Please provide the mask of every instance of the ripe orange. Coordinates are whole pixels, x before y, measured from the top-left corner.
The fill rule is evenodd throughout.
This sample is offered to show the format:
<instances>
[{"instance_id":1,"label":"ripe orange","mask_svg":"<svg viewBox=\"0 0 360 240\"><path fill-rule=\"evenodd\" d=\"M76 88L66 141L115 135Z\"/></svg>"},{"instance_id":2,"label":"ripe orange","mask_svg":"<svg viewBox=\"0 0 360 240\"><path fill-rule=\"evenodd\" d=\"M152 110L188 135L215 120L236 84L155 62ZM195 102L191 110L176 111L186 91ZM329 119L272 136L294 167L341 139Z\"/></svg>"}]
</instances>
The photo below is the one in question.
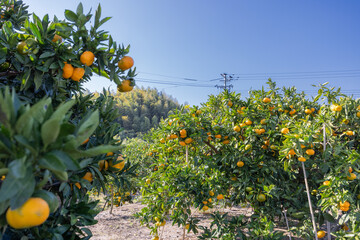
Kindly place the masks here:
<instances>
[{"instance_id":1,"label":"ripe orange","mask_svg":"<svg viewBox=\"0 0 360 240\"><path fill-rule=\"evenodd\" d=\"M179 137L175 134L171 134L170 137L171 139L175 139Z\"/></svg>"},{"instance_id":2,"label":"ripe orange","mask_svg":"<svg viewBox=\"0 0 360 240\"><path fill-rule=\"evenodd\" d=\"M115 154L113 152L109 152L105 155L107 156L105 157L112 156Z\"/></svg>"},{"instance_id":3,"label":"ripe orange","mask_svg":"<svg viewBox=\"0 0 360 240\"><path fill-rule=\"evenodd\" d=\"M117 159L117 161L122 161L114 165L112 164L114 163L110 162L109 165L114 168L119 169L120 171L124 168L125 164L125 162L124 157L123 159L120 155Z\"/></svg>"},{"instance_id":4,"label":"ripe orange","mask_svg":"<svg viewBox=\"0 0 360 240\"><path fill-rule=\"evenodd\" d=\"M216 134L218 135L215 135L215 138L221 139L219 138L223 137L219 134Z\"/></svg>"},{"instance_id":5,"label":"ripe orange","mask_svg":"<svg viewBox=\"0 0 360 240\"><path fill-rule=\"evenodd\" d=\"M109 161L103 160L102 160L98 162L98 164L100 171L104 170L108 170L109 165L108 162Z\"/></svg>"},{"instance_id":6,"label":"ripe orange","mask_svg":"<svg viewBox=\"0 0 360 240\"><path fill-rule=\"evenodd\" d=\"M87 66L91 66L93 64L95 57L95 55L90 51L86 51L82 53L80 57L80 62L85 65Z\"/></svg>"},{"instance_id":7,"label":"ripe orange","mask_svg":"<svg viewBox=\"0 0 360 240\"><path fill-rule=\"evenodd\" d=\"M81 178L87 180L90 182L94 181L93 180L93 177L91 172L86 172L86 174Z\"/></svg>"},{"instance_id":8,"label":"ripe orange","mask_svg":"<svg viewBox=\"0 0 360 240\"><path fill-rule=\"evenodd\" d=\"M239 126L242 128L246 126L248 126L244 123L241 123Z\"/></svg>"},{"instance_id":9,"label":"ripe orange","mask_svg":"<svg viewBox=\"0 0 360 240\"><path fill-rule=\"evenodd\" d=\"M233 130L236 132L240 132L241 128L238 126L234 126Z\"/></svg>"},{"instance_id":10,"label":"ripe orange","mask_svg":"<svg viewBox=\"0 0 360 240\"><path fill-rule=\"evenodd\" d=\"M289 129L287 128L282 128L281 131L282 134L288 134L289 133Z\"/></svg>"},{"instance_id":11,"label":"ripe orange","mask_svg":"<svg viewBox=\"0 0 360 240\"><path fill-rule=\"evenodd\" d=\"M78 183L75 183L75 186L79 189L81 189L81 187L80 183L76 182Z\"/></svg>"},{"instance_id":12,"label":"ripe orange","mask_svg":"<svg viewBox=\"0 0 360 240\"><path fill-rule=\"evenodd\" d=\"M341 106L337 104L334 104L330 106L330 110L334 112L339 112L343 109L342 108Z\"/></svg>"},{"instance_id":13,"label":"ripe orange","mask_svg":"<svg viewBox=\"0 0 360 240\"><path fill-rule=\"evenodd\" d=\"M62 37L56 34L55 34L52 40L52 42L56 42L54 43L58 42L61 43L62 41Z\"/></svg>"},{"instance_id":14,"label":"ripe orange","mask_svg":"<svg viewBox=\"0 0 360 240\"><path fill-rule=\"evenodd\" d=\"M237 164L238 167L243 167L244 166L244 162L242 161L238 161Z\"/></svg>"},{"instance_id":15,"label":"ripe orange","mask_svg":"<svg viewBox=\"0 0 360 240\"><path fill-rule=\"evenodd\" d=\"M146 184L150 184L151 182L151 180L150 179L146 179Z\"/></svg>"},{"instance_id":16,"label":"ripe orange","mask_svg":"<svg viewBox=\"0 0 360 240\"><path fill-rule=\"evenodd\" d=\"M227 104L229 107L232 107L233 105L232 101L229 100Z\"/></svg>"},{"instance_id":17,"label":"ripe orange","mask_svg":"<svg viewBox=\"0 0 360 240\"><path fill-rule=\"evenodd\" d=\"M119 68L124 71L131 68L134 64L134 61L132 57L128 56L124 56L123 58L119 60L118 65Z\"/></svg>"},{"instance_id":18,"label":"ripe orange","mask_svg":"<svg viewBox=\"0 0 360 240\"><path fill-rule=\"evenodd\" d=\"M307 149L306 152L307 155L311 156L315 154L315 151L312 149Z\"/></svg>"},{"instance_id":19,"label":"ripe orange","mask_svg":"<svg viewBox=\"0 0 360 240\"><path fill-rule=\"evenodd\" d=\"M248 120L245 121L246 126L247 125L251 125L252 123L252 121L248 119Z\"/></svg>"},{"instance_id":20,"label":"ripe orange","mask_svg":"<svg viewBox=\"0 0 360 240\"><path fill-rule=\"evenodd\" d=\"M301 162L305 162L306 160L306 158L304 157L300 157L297 159Z\"/></svg>"},{"instance_id":21,"label":"ripe orange","mask_svg":"<svg viewBox=\"0 0 360 240\"><path fill-rule=\"evenodd\" d=\"M72 80L75 81L79 82L82 77L83 77L85 73L85 69L83 68L74 68L73 73L71 77Z\"/></svg>"},{"instance_id":22,"label":"ripe orange","mask_svg":"<svg viewBox=\"0 0 360 240\"><path fill-rule=\"evenodd\" d=\"M129 80L123 80L121 84L117 86L117 90L120 92L128 92L132 90L133 90L134 86L131 85L131 81ZM171 123L168 124L171 125Z\"/></svg>"},{"instance_id":23,"label":"ripe orange","mask_svg":"<svg viewBox=\"0 0 360 240\"><path fill-rule=\"evenodd\" d=\"M186 136L187 135L187 131L185 129L181 129L180 131L180 135Z\"/></svg>"},{"instance_id":24,"label":"ripe orange","mask_svg":"<svg viewBox=\"0 0 360 240\"><path fill-rule=\"evenodd\" d=\"M350 176L347 176L347 180L353 181L352 180L356 179L357 176L355 175L357 174L351 173L350 172Z\"/></svg>"},{"instance_id":25,"label":"ripe orange","mask_svg":"<svg viewBox=\"0 0 360 240\"><path fill-rule=\"evenodd\" d=\"M309 114L308 115L312 113L312 110L308 109L305 109L305 114Z\"/></svg>"},{"instance_id":26,"label":"ripe orange","mask_svg":"<svg viewBox=\"0 0 360 240\"><path fill-rule=\"evenodd\" d=\"M161 138L160 141L161 143L165 143L165 138Z\"/></svg>"},{"instance_id":27,"label":"ripe orange","mask_svg":"<svg viewBox=\"0 0 360 240\"><path fill-rule=\"evenodd\" d=\"M295 151L293 150L295 149L290 149L288 153L288 154L292 156L296 155Z\"/></svg>"},{"instance_id":28,"label":"ripe orange","mask_svg":"<svg viewBox=\"0 0 360 240\"><path fill-rule=\"evenodd\" d=\"M325 237L326 233L325 231L321 230L322 231L318 231L317 234L317 238L320 239L324 237Z\"/></svg>"},{"instance_id":29,"label":"ripe orange","mask_svg":"<svg viewBox=\"0 0 360 240\"><path fill-rule=\"evenodd\" d=\"M262 202L266 201L266 196L264 194L260 194L257 196L257 200L260 202Z\"/></svg>"},{"instance_id":30,"label":"ripe orange","mask_svg":"<svg viewBox=\"0 0 360 240\"><path fill-rule=\"evenodd\" d=\"M220 193L217 197L218 200L220 200L224 199L224 196L221 194Z\"/></svg>"},{"instance_id":31,"label":"ripe orange","mask_svg":"<svg viewBox=\"0 0 360 240\"><path fill-rule=\"evenodd\" d=\"M262 119L260 122L260 124L265 125L267 124L266 119Z\"/></svg>"},{"instance_id":32,"label":"ripe orange","mask_svg":"<svg viewBox=\"0 0 360 240\"><path fill-rule=\"evenodd\" d=\"M265 103L270 103L271 101L271 99L267 97L265 97L265 99L264 97L262 101Z\"/></svg>"},{"instance_id":33,"label":"ripe orange","mask_svg":"<svg viewBox=\"0 0 360 240\"><path fill-rule=\"evenodd\" d=\"M330 185L330 181L326 180L328 181L324 181L323 184L323 185L328 186Z\"/></svg>"},{"instance_id":34,"label":"ripe orange","mask_svg":"<svg viewBox=\"0 0 360 240\"><path fill-rule=\"evenodd\" d=\"M346 131L345 134L349 136L353 136L354 134L354 132L349 130L350 131Z\"/></svg>"},{"instance_id":35,"label":"ripe orange","mask_svg":"<svg viewBox=\"0 0 360 240\"><path fill-rule=\"evenodd\" d=\"M189 224L186 224L185 227L186 230L188 230L190 226Z\"/></svg>"},{"instance_id":36,"label":"ripe orange","mask_svg":"<svg viewBox=\"0 0 360 240\"><path fill-rule=\"evenodd\" d=\"M63 75L62 73L63 78L67 79L71 77L73 75L74 67L72 65L65 62L65 64L62 70L63 70Z\"/></svg>"},{"instance_id":37,"label":"ripe orange","mask_svg":"<svg viewBox=\"0 0 360 240\"><path fill-rule=\"evenodd\" d=\"M348 172L350 173L354 172L353 171L352 167L349 167Z\"/></svg>"},{"instance_id":38,"label":"ripe orange","mask_svg":"<svg viewBox=\"0 0 360 240\"><path fill-rule=\"evenodd\" d=\"M182 146L186 146L186 143L184 141L180 141L179 144Z\"/></svg>"},{"instance_id":39,"label":"ripe orange","mask_svg":"<svg viewBox=\"0 0 360 240\"><path fill-rule=\"evenodd\" d=\"M356 115L359 119L360 118L360 111L356 113Z\"/></svg>"},{"instance_id":40,"label":"ripe orange","mask_svg":"<svg viewBox=\"0 0 360 240\"><path fill-rule=\"evenodd\" d=\"M227 139L222 142L224 144L229 144L230 142L231 141Z\"/></svg>"},{"instance_id":41,"label":"ripe orange","mask_svg":"<svg viewBox=\"0 0 360 240\"><path fill-rule=\"evenodd\" d=\"M202 210L206 211L210 208L208 206L203 206Z\"/></svg>"},{"instance_id":42,"label":"ripe orange","mask_svg":"<svg viewBox=\"0 0 360 240\"><path fill-rule=\"evenodd\" d=\"M201 202L205 205L207 205L209 203L206 201Z\"/></svg>"},{"instance_id":43,"label":"ripe orange","mask_svg":"<svg viewBox=\"0 0 360 240\"><path fill-rule=\"evenodd\" d=\"M34 197L36 198L29 198L23 205L13 211L10 207L6 213L6 218L7 222L12 228L19 229L29 228L40 225L46 221L49 216L50 212L49 206L47 202L41 198Z\"/></svg>"},{"instance_id":44,"label":"ripe orange","mask_svg":"<svg viewBox=\"0 0 360 240\"><path fill-rule=\"evenodd\" d=\"M211 190L210 189L209 194L210 196L214 196L214 192Z\"/></svg>"},{"instance_id":45,"label":"ripe orange","mask_svg":"<svg viewBox=\"0 0 360 240\"><path fill-rule=\"evenodd\" d=\"M186 138L185 141L186 144L190 144L193 140L192 138Z\"/></svg>"}]
</instances>

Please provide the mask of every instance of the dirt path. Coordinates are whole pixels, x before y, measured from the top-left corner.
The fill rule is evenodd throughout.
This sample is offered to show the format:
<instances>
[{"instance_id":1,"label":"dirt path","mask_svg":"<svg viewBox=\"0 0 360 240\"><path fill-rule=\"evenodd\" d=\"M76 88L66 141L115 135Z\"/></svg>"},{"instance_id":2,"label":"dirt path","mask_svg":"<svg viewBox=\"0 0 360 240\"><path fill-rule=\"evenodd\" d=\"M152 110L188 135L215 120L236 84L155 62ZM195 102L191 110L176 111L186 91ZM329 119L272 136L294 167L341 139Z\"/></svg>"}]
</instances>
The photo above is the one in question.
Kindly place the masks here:
<instances>
[{"instance_id":1,"label":"dirt path","mask_svg":"<svg viewBox=\"0 0 360 240\"><path fill-rule=\"evenodd\" d=\"M93 237L92 240L120 240L124 239L129 240L151 240L153 236L150 235L150 230L144 226L140 226L139 220L134 217L134 213L139 212L143 206L137 203L132 204L127 204L121 207L115 208L113 210L113 215L110 214L110 210L106 210L98 214L96 218L98 220L98 224L89 227L93 233ZM172 222L168 221L164 229L161 239L172 240L177 240L182 239L183 229L176 226L172 226ZM246 214L249 209L239 208L233 208L231 209L226 209L225 212L228 212L230 216L237 214ZM202 225L210 225L210 214L199 213L194 215L201 219ZM188 240L194 240L198 238L193 233L189 233L186 238Z\"/></svg>"}]
</instances>

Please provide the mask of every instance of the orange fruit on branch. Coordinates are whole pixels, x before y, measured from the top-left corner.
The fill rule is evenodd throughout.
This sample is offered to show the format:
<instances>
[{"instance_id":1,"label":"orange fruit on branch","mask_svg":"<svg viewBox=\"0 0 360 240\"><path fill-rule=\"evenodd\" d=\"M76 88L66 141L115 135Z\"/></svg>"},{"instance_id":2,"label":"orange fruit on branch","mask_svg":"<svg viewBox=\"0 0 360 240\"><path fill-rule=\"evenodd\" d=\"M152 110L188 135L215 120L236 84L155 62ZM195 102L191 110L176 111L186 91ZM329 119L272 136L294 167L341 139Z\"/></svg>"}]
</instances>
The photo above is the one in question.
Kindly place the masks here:
<instances>
[{"instance_id":1,"label":"orange fruit on branch","mask_svg":"<svg viewBox=\"0 0 360 240\"><path fill-rule=\"evenodd\" d=\"M83 77L85 73L85 69L83 68L74 68L73 73L71 77L72 80L75 81L79 82Z\"/></svg>"},{"instance_id":2,"label":"orange fruit on branch","mask_svg":"<svg viewBox=\"0 0 360 240\"><path fill-rule=\"evenodd\" d=\"M322 231L318 231L317 234L317 238L320 239L325 237L326 233L325 231L321 230Z\"/></svg>"},{"instance_id":3,"label":"orange fruit on branch","mask_svg":"<svg viewBox=\"0 0 360 240\"><path fill-rule=\"evenodd\" d=\"M124 56L123 58L119 60L118 65L119 68L124 71L131 68L134 64L134 61L132 57L128 56Z\"/></svg>"},{"instance_id":4,"label":"orange fruit on branch","mask_svg":"<svg viewBox=\"0 0 360 240\"><path fill-rule=\"evenodd\" d=\"M41 198L34 197L36 198L29 198L23 205L18 208L13 210L9 208L6 213L6 218L7 222L12 228L19 229L29 228L43 224L48 218L50 213L50 209L48 203Z\"/></svg>"},{"instance_id":5,"label":"orange fruit on branch","mask_svg":"<svg viewBox=\"0 0 360 240\"><path fill-rule=\"evenodd\" d=\"M287 128L282 128L281 131L282 134L288 134L289 133L289 129Z\"/></svg>"},{"instance_id":6,"label":"orange fruit on branch","mask_svg":"<svg viewBox=\"0 0 360 240\"><path fill-rule=\"evenodd\" d=\"M307 155L311 156L315 154L315 151L312 149L307 149L306 152Z\"/></svg>"},{"instance_id":7,"label":"orange fruit on branch","mask_svg":"<svg viewBox=\"0 0 360 240\"><path fill-rule=\"evenodd\" d=\"M90 182L94 181L93 180L93 176L91 172L86 172L86 174L81 178L87 180Z\"/></svg>"},{"instance_id":8,"label":"orange fruit on branch","mask_svg":"<svg viewBox=\"0 0 360 240\"><path fill-rule=\"evenodd\" d=\"M243 167L244 166L244 162L242 161L238 161L237 164L238 167Z\"/></svg>"},{"instance_id":9,"label":"orange fruit on branch","mask_svg":"<svg viewBox=\"0 0 360 240\"><path fill-rule=\"evenodd\" d=\"M85 65L87 66L91 66L93 64L95 57L95 55L90 51L86 51L82 53L80 57L80 62Z\"/></svg>"},{"instance_id":10,"label":"orange fruit on branch","mask_svg":"<svg viewBox=\"0 0 360 240\"><path fill-rule=\"evenodd\" d=\"M57 42L61 43L62 41L62 37L57 34L55 34L52 40L52 42L57 43Z\"/></svg>"},{"instance_id":11,"label":"orange fruit on branch","mask_svg":"<svg viewBox=\"0 0 360 240\"><path fill-rule=\"evenodd\" d=\"M270 103L271 101L271 99L267 97L263 98L262 102L263 100L263 103Z\"/></svg>"},{"instance_id":12,"label":"orange fruit on branch","mask_svg":"<svg viewBox=\"0 0 360 240\"><path fill-rule=\"evenodd\" d=\"M117 86L117 88L119 92L128 92L132 90L133 90L134 87L131 81L131 80L126 79L128 80L123 80L121 84Z\"/></svg>"},{"instance_id":13,"label":"orange fruit on branch","mask_svg":"<svg viewBox=\"0 0 360 240\"><path fill-rule=\"evenodd\" d=\"M63 75L63 78L67 79L71 77L73 75L74 67L72 65L65 62L65 64L62 70L63 72L62 77Z\"/></svg>"}]
</instances>

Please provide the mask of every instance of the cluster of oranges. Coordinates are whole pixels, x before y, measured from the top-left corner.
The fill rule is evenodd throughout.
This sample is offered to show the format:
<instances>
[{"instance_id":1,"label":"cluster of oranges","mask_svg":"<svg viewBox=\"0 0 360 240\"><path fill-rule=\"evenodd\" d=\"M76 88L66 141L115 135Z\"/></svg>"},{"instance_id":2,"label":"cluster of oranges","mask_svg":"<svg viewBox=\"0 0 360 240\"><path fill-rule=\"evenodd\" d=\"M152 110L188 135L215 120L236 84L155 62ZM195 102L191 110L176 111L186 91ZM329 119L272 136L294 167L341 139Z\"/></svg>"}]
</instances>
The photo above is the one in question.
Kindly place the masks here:
<instances>
[{"instance_id":1,"label":"cluster of oranges","mask_svg":"<svg viewBox=\"0 0 360 240\"><path fill-rule=\"evenodd\" d=\"M62 70L63 74L62 73L63 78L67 79L71 78L74 81L79 82L83 77L85 73L85 69L80 67L74 67L70 64L66 62L65 62L64 66ZM89 67L94 63L95 57L94 53L90 51L85 51L81 54L80 58L80 62L85 65ZM129 56L124 56L124 57L120 59L118 63L118 67L123 71L130 69L133 65L134 64L134 60ZM123 80L121 84L117 86L120 92L126 92L130 91L134 88L133 87L130 80ZM60 36L56 35L55 35L53 40L52 41L54 42L58 42L62 40Z\"/></svg>"},{"instance_id":2,"label":"cluster of oranges","mask_svg":"<svg viewBox=\"0 0 360 240\"><path fill-rule=\"evenodd\" d=\"M67 79L71 78L74 81L79 82L83 77L85 73L85 69L83 68L79 68L77 67L75 68L70 64L66 62L65 63L65 64L62 70L63 70L63 75L62 73L63 78ZM80 62L85 65L87 66L91 66L93 64L95 57L95 55L90 51L86 51L82 53L80 57Z\"/></svg>"}]
</instances>

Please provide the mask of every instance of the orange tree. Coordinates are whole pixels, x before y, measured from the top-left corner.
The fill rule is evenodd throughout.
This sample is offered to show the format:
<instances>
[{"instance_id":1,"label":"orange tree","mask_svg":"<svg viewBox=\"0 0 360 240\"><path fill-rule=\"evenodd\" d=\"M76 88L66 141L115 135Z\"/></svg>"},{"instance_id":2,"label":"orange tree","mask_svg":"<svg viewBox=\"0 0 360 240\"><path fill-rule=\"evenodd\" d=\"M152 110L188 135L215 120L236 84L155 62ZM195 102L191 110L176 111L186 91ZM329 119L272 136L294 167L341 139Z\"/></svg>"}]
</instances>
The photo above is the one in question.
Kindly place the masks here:
<instances>
[{"instance_id":1,"label":"orange tree","mask_svg":"<svg viewBox=\"0 0 360 240\"><path fill-rule=\"evenodd\" d=\"M151 153L153 160L153 172L143 179L142 186L143 201L148 205L139 215L143 224L151 228L155 236L159 235L162 221L169 218L189 231L196 231L199 219L193 218L193 211L205 211L221 203L226 206L247 204L253 208L252 220L243 225L251 230L247 233L252 237L276 235L276 231L269 231L268 225L264 221L270 224L278 217L288 222L289 218L300 220L301 224L292 228L292 233L302 237L313 237L316 230L324 227L325 220L335 223L331 233L337 236L350 234L341 228L344 224L351 225L349 230L357 234L359 217L358 208L358 184L355 173L349 174L349 166L353 172L359 171L358 144L356 131L360 116L357 101L323 85L319 86L319 95L311 99L303 93L298 93L295 88L276 88L275 83L269 80L269 91L261 90L251 91L249 97L243 101L239 95L225 91L217 96L210 96L209 100L200 107L192 107L186 106L161 123L159 129L152 132L153 143L147 154ZM241 229L226 229L239 238L245 231ZM311 211L314 217L315 230L311 225ZM208 238L215 237L206 230ZM322 183L326 180L330 180L330 185Z\"/></svg>"},{"instance_id":2,"label":"orange tree","mask_svg":"<svg viewBox=\"0 0 360 240\"><path fill-rule=\"evenodd\" d=\"M89 239L92 233L85 227L97 222L93 219L98 212L94 209L97 202L90 199L87 192L93 188L105 190L106 182L112 179L118 184L132 174L130 163L124 164L124 159L119 159L121 143L114 138L121 129L117 121L119 114L114 110L114 99L106 91L97 98L83 94L83 82L90 81L92 74L98 74L115 82L121 91L130 91L134 85L135 70L131 69L133 61L128 55L129 48L116 44L109 33L99 28L111 18L101 18L101 6L96 9L94 17L91 13L84 14L83 5L79 4L75 12L68 10L64 11L66 20L59 20L56 16L51 22L47 14L41 19L34 14L30 17L27 11L27 6L21 1L1 0L0 8L0 140L0 238L11 239ZM106 169L102 166L105 162L109 165Z\"/></svg>"}]
</instances>

